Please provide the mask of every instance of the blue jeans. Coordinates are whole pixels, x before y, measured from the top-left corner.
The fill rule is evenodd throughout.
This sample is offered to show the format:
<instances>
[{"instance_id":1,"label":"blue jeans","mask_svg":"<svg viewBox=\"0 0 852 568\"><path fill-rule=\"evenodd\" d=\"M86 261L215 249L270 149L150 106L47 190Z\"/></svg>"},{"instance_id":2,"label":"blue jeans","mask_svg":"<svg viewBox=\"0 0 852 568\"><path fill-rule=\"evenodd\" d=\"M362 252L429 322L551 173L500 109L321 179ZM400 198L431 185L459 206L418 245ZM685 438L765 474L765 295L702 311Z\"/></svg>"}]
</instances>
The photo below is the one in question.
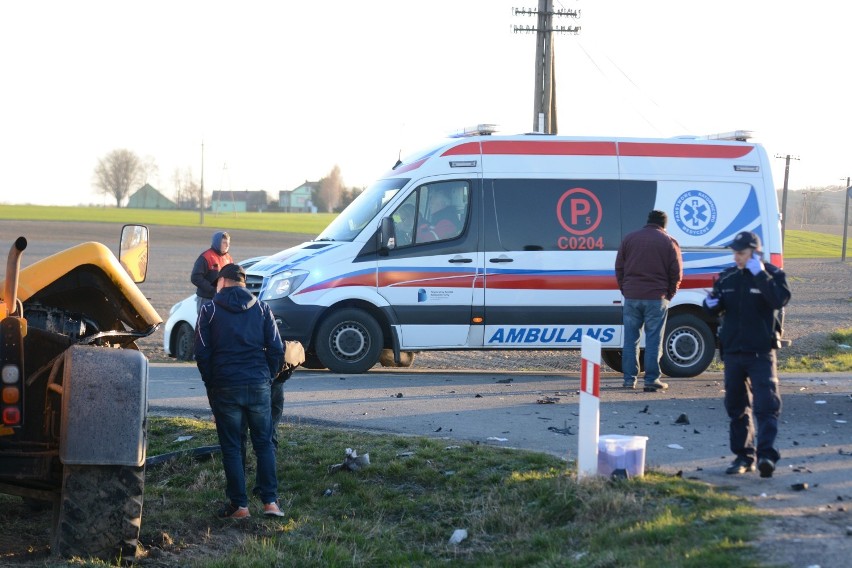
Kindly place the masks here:
<instances>
[{"instance_id":1,"label":"blue jeans","mask_svg":"<svg viewBox=\"0 0 852 568\"><path fill-rule=\"evenodd\" d=\"M656 300L641 300L625 299L623 308L624 342L622 361L623 376L625 385L635 384L639 371L639 354L640 332L644 326L645 336L645 352L644 357L645 371L644 384L651 384L658 380L661 374L659 364L662 352L661 347L666 322L669 301L664 299Z\"/></svg>"},{"instance_id":2,"label":"blue jeans","mask_svg":"<svg viewBox=\"0 0 852 568\"><path fill-rule=\"evenodd\" d=\"M735 455L749 462L765 457L776 463L781 457L775 446L782 403L778 388L775 351L764 353L723 353L725 392L724 402L730 421L730 448ZM757 440L755 449L755 436Z\"/></svg>"},{"instance_id":3,"label":"blue jeans","mask_svg":"<svg viewBox=\"0 0 852 568\"><path fill-rule=\"evenodd\" d=\"M271 386L271 413L272 427L271 432L274 451L277 451L279 446L278 433L278 426L283 415L284 397L284 382L273 382ZM241 455L244 472L246 462L248 433L248 426L244 423L241 438ZM253 490L254 495L260 495L260 488L257 484Z\"/></svg>"},{"instance_id":4,"label":"blue jeans","mask_svg":"<svg viewBox=\"0 0 852 568\"><path fill-rule=\"evenodd\" d=\"M272 436L271 403L270 382L257 384L230 386L215 386L207 388L208 399L216 421L216 427L222 453L222 460L226 478L226 495L235 506L248 506L242 451L242 436L244 424L248 426L257 463L256 486L263 503L277 502L276 460Z\"/></svg>"}]
</instances>

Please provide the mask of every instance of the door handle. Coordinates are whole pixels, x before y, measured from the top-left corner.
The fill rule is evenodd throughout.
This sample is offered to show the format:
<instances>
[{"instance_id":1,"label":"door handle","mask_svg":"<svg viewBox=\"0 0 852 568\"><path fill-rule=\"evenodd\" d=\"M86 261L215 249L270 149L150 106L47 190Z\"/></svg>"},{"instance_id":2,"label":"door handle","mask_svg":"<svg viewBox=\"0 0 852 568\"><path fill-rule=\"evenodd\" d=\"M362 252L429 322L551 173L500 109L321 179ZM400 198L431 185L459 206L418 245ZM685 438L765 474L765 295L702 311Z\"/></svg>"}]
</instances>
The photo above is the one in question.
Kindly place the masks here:
<instances>
[{"instance_id":1,"label":"door handle","mask_svg":"<svg viewBox=\"0 0 852 568\"><path fill-rule=\"evenodd\" d=\"M503 256L504 257L493 258L489 259L489 262L498 263L506 263L513 262L513 260L514 259Z\"/></svg>"},{"instance_id":2,"label":"door handle","mask_svg":"<svg viewBox=\"0 0 852 568\"><path fill-rule=\"evenodd\" d=\"M474 261L470 258L469 258L456 257L451 259L447 262L454 263L470 263Z\"/></svg>"}]
</instances>

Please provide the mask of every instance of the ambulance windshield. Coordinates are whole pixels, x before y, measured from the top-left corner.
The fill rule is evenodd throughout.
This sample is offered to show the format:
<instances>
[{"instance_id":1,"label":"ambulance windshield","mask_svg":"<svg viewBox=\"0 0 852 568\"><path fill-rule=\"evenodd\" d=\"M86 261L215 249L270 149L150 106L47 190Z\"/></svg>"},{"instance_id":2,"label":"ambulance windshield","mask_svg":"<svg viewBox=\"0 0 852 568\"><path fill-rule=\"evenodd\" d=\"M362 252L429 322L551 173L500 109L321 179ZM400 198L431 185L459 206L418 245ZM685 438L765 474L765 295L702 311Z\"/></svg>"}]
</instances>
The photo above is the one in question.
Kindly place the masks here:
<instances>
[{"instance_id":1,"label":"ambulance windshield","mask_svg":"<svg viewBox=\"0 0 852 568\"><path fill-rule=\"evenodd\" d=\"M316 240L321 241L352 241L389 201L409 180L404 178L381 179L366 189L331 222L318 236Z\"/></svg>"}]
</instances>

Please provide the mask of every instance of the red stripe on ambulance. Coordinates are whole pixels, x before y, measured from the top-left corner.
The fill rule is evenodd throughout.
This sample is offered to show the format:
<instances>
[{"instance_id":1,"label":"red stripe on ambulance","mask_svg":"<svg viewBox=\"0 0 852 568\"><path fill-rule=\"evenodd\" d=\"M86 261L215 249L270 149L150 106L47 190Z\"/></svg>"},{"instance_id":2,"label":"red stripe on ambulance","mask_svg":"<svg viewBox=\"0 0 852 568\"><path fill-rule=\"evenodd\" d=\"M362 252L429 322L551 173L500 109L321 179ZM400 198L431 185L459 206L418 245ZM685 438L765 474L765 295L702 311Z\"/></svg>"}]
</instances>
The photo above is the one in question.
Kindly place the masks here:
<instances>
[{"instance_id":1,"label":"red stripe on ambulance","mask_svg":"<svg viewBox=\"0 0 852 568\"><path fill-rule=\"evenodd\" d=\"M683 144L671 143L650 143L620 142L618 146L618 155L626 157L664 157L687 158L717 158L730 159L742 157L752 151L752 147L740 145Z\"/></svg>"}]
</instances>

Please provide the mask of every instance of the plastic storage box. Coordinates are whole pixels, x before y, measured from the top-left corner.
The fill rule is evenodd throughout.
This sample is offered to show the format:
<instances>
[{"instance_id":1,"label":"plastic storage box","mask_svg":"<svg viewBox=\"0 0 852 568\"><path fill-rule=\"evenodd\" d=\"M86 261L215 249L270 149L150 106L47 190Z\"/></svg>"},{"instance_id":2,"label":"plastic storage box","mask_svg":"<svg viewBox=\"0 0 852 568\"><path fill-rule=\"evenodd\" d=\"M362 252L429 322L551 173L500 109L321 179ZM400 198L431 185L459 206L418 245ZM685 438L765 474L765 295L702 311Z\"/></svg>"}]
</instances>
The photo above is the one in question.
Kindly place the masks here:
<instances>
[{"instance_id":1,"label":"plastic storage box","mask_svg":"<svg viewBox=\"0 0 852 568\"><path fill-rule=\"evenodd\" d=\"M646 444L648 437L640 436L610 435L600 435L598 441L598 452L597 471L598 475L611 476L616 473L629 478L644 476Z\"/></svg>"}]
</instances>

